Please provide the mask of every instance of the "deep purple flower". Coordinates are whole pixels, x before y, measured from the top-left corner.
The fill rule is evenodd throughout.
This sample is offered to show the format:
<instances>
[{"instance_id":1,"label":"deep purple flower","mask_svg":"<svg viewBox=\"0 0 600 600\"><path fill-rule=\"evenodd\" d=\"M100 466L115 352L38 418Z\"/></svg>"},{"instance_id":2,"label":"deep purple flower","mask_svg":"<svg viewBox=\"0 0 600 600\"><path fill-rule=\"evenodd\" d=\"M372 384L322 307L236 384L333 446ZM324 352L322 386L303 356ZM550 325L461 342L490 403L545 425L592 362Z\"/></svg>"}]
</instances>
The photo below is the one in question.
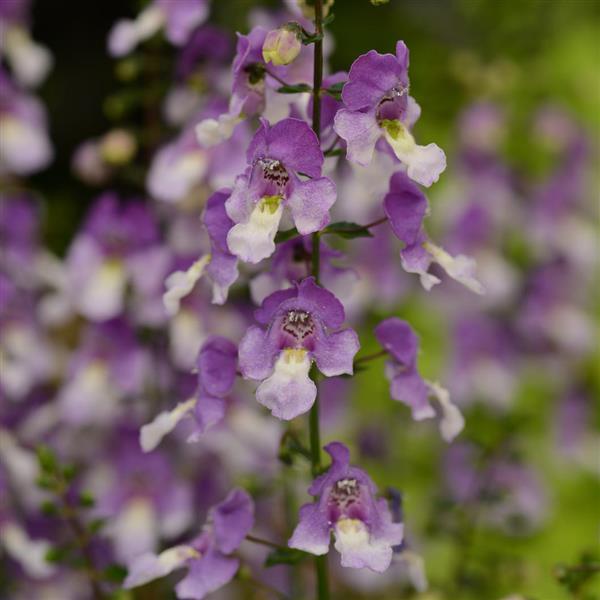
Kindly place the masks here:
<instances>
[{"instance_id":1,"label":"deep purple flower","mask_svg":"<svg viewBox=\"0 0 600 600\"><path fill-rule=\"evenodd\" d=\"M314 480L308 491L317 498L315 502L301 506L299 522L288 543L290 547L295 548L318 555L326 554L329 549L331 531L335 537L334 547L340 552L342 567L367 568L377 572L384 572L392 561L393 547L401 543L403 536L403 524L394 523L385 499L376 499L376 487L364 470L349 465L349 449L340 442L333 442L324 447L332 458L332 464L327 472Z\"/></svg>"},{"instance_id":2,"label":"deep purple flower","mask_svg":"<svg viewBox=\"0 0 600 600\"><path fill-rule=\"evenodd\" d=\"M177 405L173 410L160 413L153 421L143 426L140 432L140 444L145 453L154 450L165 435L174 429L181 420L193 411L199 433L203 433L217 424L224 418L226 406L225 399L231 392L236 378L237 360L237 347L229 340L219 336L210 336L200 349L197 360L198 383L196 392L194 397Z\"/></svg>"},{"instance_id":3,"label":"deep purple flower","mask_svg":"<svg viewBox=\"0 0 600 600\"><path fill-rule=\"evenodd\" d=\"M316 386L308 375L313 360L324 375L329 377L353 373L353 358L359 348L358 336L352 329L330 332L341 328L345 318L343 306L332 293L316 285L313 277L304 280L294 288L278 291L267 297L255 314L258 323L268 326L266 330L251 325L240 342L239 349L240 370L245 378L261 381L256 393L257 401L269 408L275 416L281 419L292 419L310 409L316 397Z\"/></svg>"},{"instance_id":4,"label":"deep purple flower","mask_svg":"<svg viewBox=\"0 0 600 600\"><path fill-rule=\"evenodd\" d=\"M411 408L413 419L418 420L433 418L436 414L429 401L429 396L436 396L439 402L443 416L440 422L440 428L443 438L447 441L451 441L462 429L464 425L464 420L460 412L450 401L447 391L437 384L428 382L422 378L417 369L418 338L408 323L396 317L391 317L379 323L375 329L375 335L378 341L389 354L391 359L386 366L386 376L390 382L391 397L406 404Z\"/></svg>"},{"instance_id":5,"label":"deep purple flower","mask_svg":"<svg viewBox=\"0 0 600 600\"><path fill-rule=\"evenodd\" d=\"M389 54L382 55L372 50L356 59L350 70L347 82L342 91L342 98L346 107L338 112L335 118L335 131L347 142L347 158L364 166L370 163L377 142L382 136L388 142L397 158L406 165L408 176L422 185L429 186L436 181L446 166L446 159L442 150L435 144L418 146L409 130L420 115L420 108L408 93L409 86L408 73L408 49L400 40L396 46L396 56Z\"/></svg>"},{"instance_id":6,"label":"deep purple flower","mask_svg":"<svg viewBox=\"0 0 600 600\"><path fill-rule=\"evenodd\" d=\"M238 488L231 491L225 499L210 510L207 522L201 534L189 543L170 548L157 555L148 553L140 556L130 565L129 573L124 583L125 589L130 589L166 575L179 568L187 567L188 573L175 587L177 598L200 600L210 593L217 590L232 580L239 567L239 559L230 556L240 545L253 526L254 520L254 506L251 497L243 490Z\"/></svg>"},{"instance_id":7,"label":"deep purple flower","mask_svg":"<svg viewBox=\"0 0 600 600\"><path fill-rule=\"evenodd\" d=\"M317 137L306 123L298 119L288 118L271 127L264 119L254 136L247 151L248 168L236 180L233 191L225 206L228 214L235 224L228 234L227 240L230 251L245 262L256 263L272 254L275 249L274 239L285 207L289 207L295 226L302 235L317 231L329 223L329 210L336 198L335 184L328 178L320 176L324 158ZM308 180L300 179L299 173Z\"/></svg>"},{"instance_id":8,"label":"deep purple flower","mask_svg":"<svg viewBox=\"0 0 600 600\"><path fill-rule=\"evenodd\" d=\"M384 209L393 232L406 245L400 254L403 268L408 272L419 274L423 287L428 290L441 281L437 277L428 272L430 265L436 263L443 268L448 275L479 295L485 291L475 276L475 263L473 259L464 255L451 256L442 248L430 242L423 227L423 221L428 212L427 199L419 187L403 172L397 172L391 177L389 191L384 200Z\"/></svg>"}]
</instances>

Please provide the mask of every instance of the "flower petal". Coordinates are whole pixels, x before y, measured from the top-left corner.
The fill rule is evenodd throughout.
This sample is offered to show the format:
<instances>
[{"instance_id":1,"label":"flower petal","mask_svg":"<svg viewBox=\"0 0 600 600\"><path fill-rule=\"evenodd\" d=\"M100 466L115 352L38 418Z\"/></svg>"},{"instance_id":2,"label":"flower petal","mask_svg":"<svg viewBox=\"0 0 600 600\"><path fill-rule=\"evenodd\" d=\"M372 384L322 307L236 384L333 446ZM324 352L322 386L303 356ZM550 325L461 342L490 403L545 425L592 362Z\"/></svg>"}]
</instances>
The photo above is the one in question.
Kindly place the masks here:
<instances>
[{"instance_id":1,"label":"flower petal","mask_svg":"<svg viewBox=\"0 0 600 600\"><path fill-rule=\"evenodd\" d=\"M303 182L296 180L292 194L287 200L296 227L301 235L306 235L324 228L330 221L329 210L336 200L336 191L335 184L328 178L324 177Z\"/></svg>"},{"instance_id":2,"label":"flower petal","mask_svg":"<svg viewBox=\"0 0 600 600\"><path fill-rule=\"evenodd\" d=\"M255 264L268 257L276 250L274 241L283 212L283 208L280 197L272 197L261 198L253 209L247 222L239 223L233 226L228 233L227 242L230 252L242 260Z\"/></svg>"},{"instance_id":3,"label":"flower petal","mask_svg":"<svg viewBox=\"0 0 600 600\"><path fill-rule=\"evenodd\" d=\"M124 589L129 589L140 586L151 581L165 576L175 570L185 565L188 560L199 557L198 553L193 547L185 545L180 545L168 549L157 555L150 553L144 554L135 559L128 569L128 575L123 584Z\"/></svg>"},{"instance_id":4,"label":"flower petal","mask_svg":"<svg viewBox=\"0 0 600 600\"><path fill-rule=\"evenodd\" d=\"M320 510L318 504L304 504L300 509L299 514L299 521L288 543L289 547L305 551L315 555L323 555L327 553L329 549L330 539L330 531L328 522L325 513Z\"/></svg>"},{"instance_id":5,"label":"flower petal","mask_svg":"<svg viewBox=\"0 0 600 600\"><path fill-rule=\"evenodd\" d=\"M159 444L164 436L172 431L176 426L187 414L193 410L197 399L193 398L178 404L173 410L163 412L156 416L153 421L143 426L140 431L140 446L144 452L149 452L155 449Z\"/></svg>"},{"instance_id":6,"label":"flower petal","mask_svg":"<svg viewBox=\"0 0 600 600\"><path fill-rule=\"evenodd\" d=\"M239 567L239 560L235 558L227 557L212 548L198 560L190 561L188 575L176 585L175 591L178 598L196 600L200 600L204 598L209 594L224 586L232 580Z\"/></svg>"},{"instance_id":7,"label":"flower petal","mask_svg":"<svg viewBox=\"0 0 600 600\"><path fill-rule=\"evenodd\" d=\"M279 351L277 347L272 343L267 333L255 325L248 328L240 342L238 351L239 361L239 367L244 378L257 380L261 380L267 377L272 373L275 361Z\"/></svg>"},{"instance_id":8,"label":"flower petal","mask_svg":"<svg viewBox=\"0 0 600 600\"><path fill-rule=\"evenodd\" d=\"M331 377L343 374L353 374L353 360L360 347L359 339L355 331L351 329L346 330L323 336L319 338L312 353L320 371L326 376Z\"/></svg>"},{"instance_id":9,"label":"flower petal","mask_svg":"<svg viewBox=\"0 0 600 600\"><path fill-rule=\"evenodd\" d=\"M286 420L290 420L308 411L315 400L317 391L314 383L309 377L311 362L306 351L301 349L284 349L275 364L273 374L262 382L256 392L256 398L259 403L269 408L275 417Z\"/></svg>"},{"instance_id":10,"label":"flower petal","mask_svg":"<svg viewBox=\"0 0 600 600\"><path fill-rule=\"evenodd\" d=\"M363 166L368 166L372 159L376 143L381 136L382 132L377 122L374 111L365 113L351 111L343 109L337 112L334 121L334 130L347 144L347 151L346 156L348 160Z\"/></svg>"},{"instance_id":11,"label":"flower petal","mask_svg":"<svg viewBox=\"0 0 600 600\"><path fill-rule=\"evenodd\" d=\"M181 300L191 292L197 282L202 276L206 267L211 260L211 255L205 255L196 261L185 271L176 271L168 276L165 282L167 290L163 296L163 302L168 315L173 316L178 312Z\"/></svg>"}]
</instances>

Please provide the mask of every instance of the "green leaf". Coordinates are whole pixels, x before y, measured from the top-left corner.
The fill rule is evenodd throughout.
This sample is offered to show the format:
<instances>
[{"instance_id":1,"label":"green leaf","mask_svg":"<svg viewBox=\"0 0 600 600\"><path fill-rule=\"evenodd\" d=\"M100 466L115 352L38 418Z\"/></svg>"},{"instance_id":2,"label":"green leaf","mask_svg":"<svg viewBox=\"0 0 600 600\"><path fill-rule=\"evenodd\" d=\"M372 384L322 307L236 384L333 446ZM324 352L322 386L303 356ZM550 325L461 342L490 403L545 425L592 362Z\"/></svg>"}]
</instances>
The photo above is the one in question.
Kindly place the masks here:
<instances>
[{"instance_id":1,"label":"green leaf","mask_svg":"<svg viewBox=\"0 0 600 600\"><path fill-rule=\"evenodd\" d=\"M275 239L275 243L279 243L287 241L293 238L298 236L299 234L295 227L284 231L280 231L276 234Z\"/></svg>"},{"instance_id":2,"label":"green leaf","mask_svg":"<svg viewBox=\"0 0 600 600\"><path fill-rule=\"evenodd\" d=\"M283 548L279 549L276 549L270 552L265 561L265 566L269 567L281 564L285 564L292 565L297 564L309 556L307 553L300 550L289 548Z\"/></svg>"},{"instance_id":3,"label":"green leaf","mask_svg":"<svg viewBox=\"0 0 600 600\"><path fill-rule=\"evenodd\" d=\"M117 564L112 564L107 567L103 570L103 575L106 580L111 582L120 583L124 580L127 575L128 571L124 566Z\"/></svg>"},{"instance_id":4,"label":"green leaf","mask_svg":"<svg viewBox=\"0 0 600 600\"><path fill-rule=\"evenodd\" d=\"M79 503L82 507L89 508L93 507L95 503L95 502L94 498L90 492L85 491L80 494L79 499Z\"/></svg>"},{"instance_id":5,"label":"green leaf","mask_svg":"<svg viewBox=\"0 0 600 600\"><path fill-rule=\"evenodd\" d=\"M309 85L304 83L292 85L286 85L282 86L277 89L278 92L284 94L291 94L298 93L311 92L313 88Z\"/></svg>"},{"instance_id":6,"label":"green leaf","mask_svg":"<svg viewBox=\"0 0 600 600\"><path fill-rule=\"evenodd\" d=\"M350 222L337 222L329 225L323 230L323 234L335 234L346 239L351 239L361 237L373 237L368 228L358 224Z\"/></svg>"},{"instance_id":7,"label":"green leaf","mask_svg":"<svg viewBox=\"0 0 600 600\"><path fill-rule=\"evenodd\" d=\"M54 516L58 514L58 509L56 505L51 501L44 501L40 507L40 512L44 515L49 517Z\"/></svg>"},{"instance_id":8,"label":"green leaf","mask_svg":"<svg viewBox=\"0 0 600 600\"><path fill-rule=\"evenodd\" d=\"M45 560L50 563L60 563L65 562L69 554L70 550L69 546L53 546L47 550L45 556Z\"/></svg>"},{"instance_id":9,"label":"green leaf","mask_svg":"<svg viewBox=\"0 0 600 600\"><path fill-rule=\"evenodd\" d=\"M303 45L309 45L323 39L323 35L321 34L312 34L303 30L302 32L301 41Z\"/></svg>"},{"instance_id":10,"label":"green leaf","mask_svg":"<svg viewBox=\"0 0 600 600\"><path fill-rule=\"evenodd\" d=\"M337 148L339 149L334 149L328 150L323 154L328 157L339 156L343 155L345 152L345 150L341 148Z\"/></svg>"},{"instance_id":11,"label":"green leaf","mask_svg":"<svg viewBox=\"0 0 600 600\"><path fill-rule=\"evenodd\" d=\"M333 12L331 12L327 17L323 19L322 23L323 27L327 26L328 25L334 21L335 16Z\"/></svg>"},{"instance_id":12,"label":"green leaf","mask_svg":"<svg viewBox=\"0 0 600 600\"><path fill-rule=\"evenodd\" d=\"M341 100L341 96L342 90L346 82L340 82L333 84L328 87L323 89L323 91L333 97L337 100Z\"/></svg>"},{"instance_id":13,"label":"green leaf","mask_svg":"<svg viewBox=\"0 0 600 600\"><path fill-rule=\"evenodd\" d=\"M87 528L90 534L92 534L92 535L97 533L104 527L106 520L102 518L98 518L93 520L92 520L89 524Z\"/></svg>"},{"instance_id":14,"label":"green leaf","mask_svg":"<svg viewBox=\"0 0 600 600\"><path fill-rule=\"evenodd\" d=\"M55 473L58 468L58 462L56 457L52 450L46 446L38 446L36 450L39 465L41 470L47 473Z\"/></svg>"}]
</instances>

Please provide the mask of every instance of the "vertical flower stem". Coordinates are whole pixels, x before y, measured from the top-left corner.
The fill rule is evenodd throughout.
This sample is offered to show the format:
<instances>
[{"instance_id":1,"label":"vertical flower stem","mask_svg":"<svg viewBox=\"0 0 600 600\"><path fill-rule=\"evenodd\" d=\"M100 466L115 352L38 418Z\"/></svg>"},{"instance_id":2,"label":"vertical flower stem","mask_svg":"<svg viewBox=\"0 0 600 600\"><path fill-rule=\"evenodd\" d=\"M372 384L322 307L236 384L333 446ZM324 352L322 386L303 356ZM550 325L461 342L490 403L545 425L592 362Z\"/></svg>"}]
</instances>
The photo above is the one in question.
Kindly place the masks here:
<instances>
[{"instance_id":1,"label":"vertical flower stem","mask_svg":"<svg viewBox=\"0 0 600 600\"><path fill-rule=\"evenodd\" d=\"M321 120L321 91L323 72L323 42L320 38L314 45L313 94L312 129L320 140ZM309 429L312 475L316 476L321 471L321 447L319 421L319 401L318 393L310 412L309 419ZM327 559L327 555L315 556L316 579L316 600L329 600L329 594ZM312 274L318 285L320 278L320 236L318 231L312 234L312 249L311 266ZM315 21L315 33L321 37L323 33L323 11L322 0L314 0ZM318 371L314 367L311 374L316 386L318 384Z\"/></svg>"}]
</instances>

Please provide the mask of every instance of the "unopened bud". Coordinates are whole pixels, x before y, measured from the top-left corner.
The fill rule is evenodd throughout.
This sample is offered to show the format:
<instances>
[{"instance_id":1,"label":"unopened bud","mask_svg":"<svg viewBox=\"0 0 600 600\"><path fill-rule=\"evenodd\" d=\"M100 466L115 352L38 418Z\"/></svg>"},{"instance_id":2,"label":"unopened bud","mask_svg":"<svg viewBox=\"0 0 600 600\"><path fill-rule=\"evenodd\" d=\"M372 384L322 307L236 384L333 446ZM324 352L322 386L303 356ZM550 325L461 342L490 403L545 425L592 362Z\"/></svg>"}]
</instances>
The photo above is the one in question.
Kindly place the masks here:
<instances>
[{"instance_id":1,"label":"unopened bud","mask_svg":"<svg viewBox=\"0 0 600 600\"><path fill-rule=\"evenodd\" d=\"M299 28L287 25L283 27L269 32L265 39L262 50L263 58L266 63L270 62L274 65L286 65L290 63L297 57L300 52L302 45L298 29Z\"/></svg>"},{"instance_id":2,"label":"unopened bud","mask_svg":"<svg viewBox=\"0 0 600 600\"><path fill-rule=\"evenodd\" d=\"M131 133L123 129L116 129L107 133L102 139L100 145L100 152L103 158L108 164L115 165L122 165L128 163L133 157L137 150L137 142Z\"/></svg>"}]
</instances>

